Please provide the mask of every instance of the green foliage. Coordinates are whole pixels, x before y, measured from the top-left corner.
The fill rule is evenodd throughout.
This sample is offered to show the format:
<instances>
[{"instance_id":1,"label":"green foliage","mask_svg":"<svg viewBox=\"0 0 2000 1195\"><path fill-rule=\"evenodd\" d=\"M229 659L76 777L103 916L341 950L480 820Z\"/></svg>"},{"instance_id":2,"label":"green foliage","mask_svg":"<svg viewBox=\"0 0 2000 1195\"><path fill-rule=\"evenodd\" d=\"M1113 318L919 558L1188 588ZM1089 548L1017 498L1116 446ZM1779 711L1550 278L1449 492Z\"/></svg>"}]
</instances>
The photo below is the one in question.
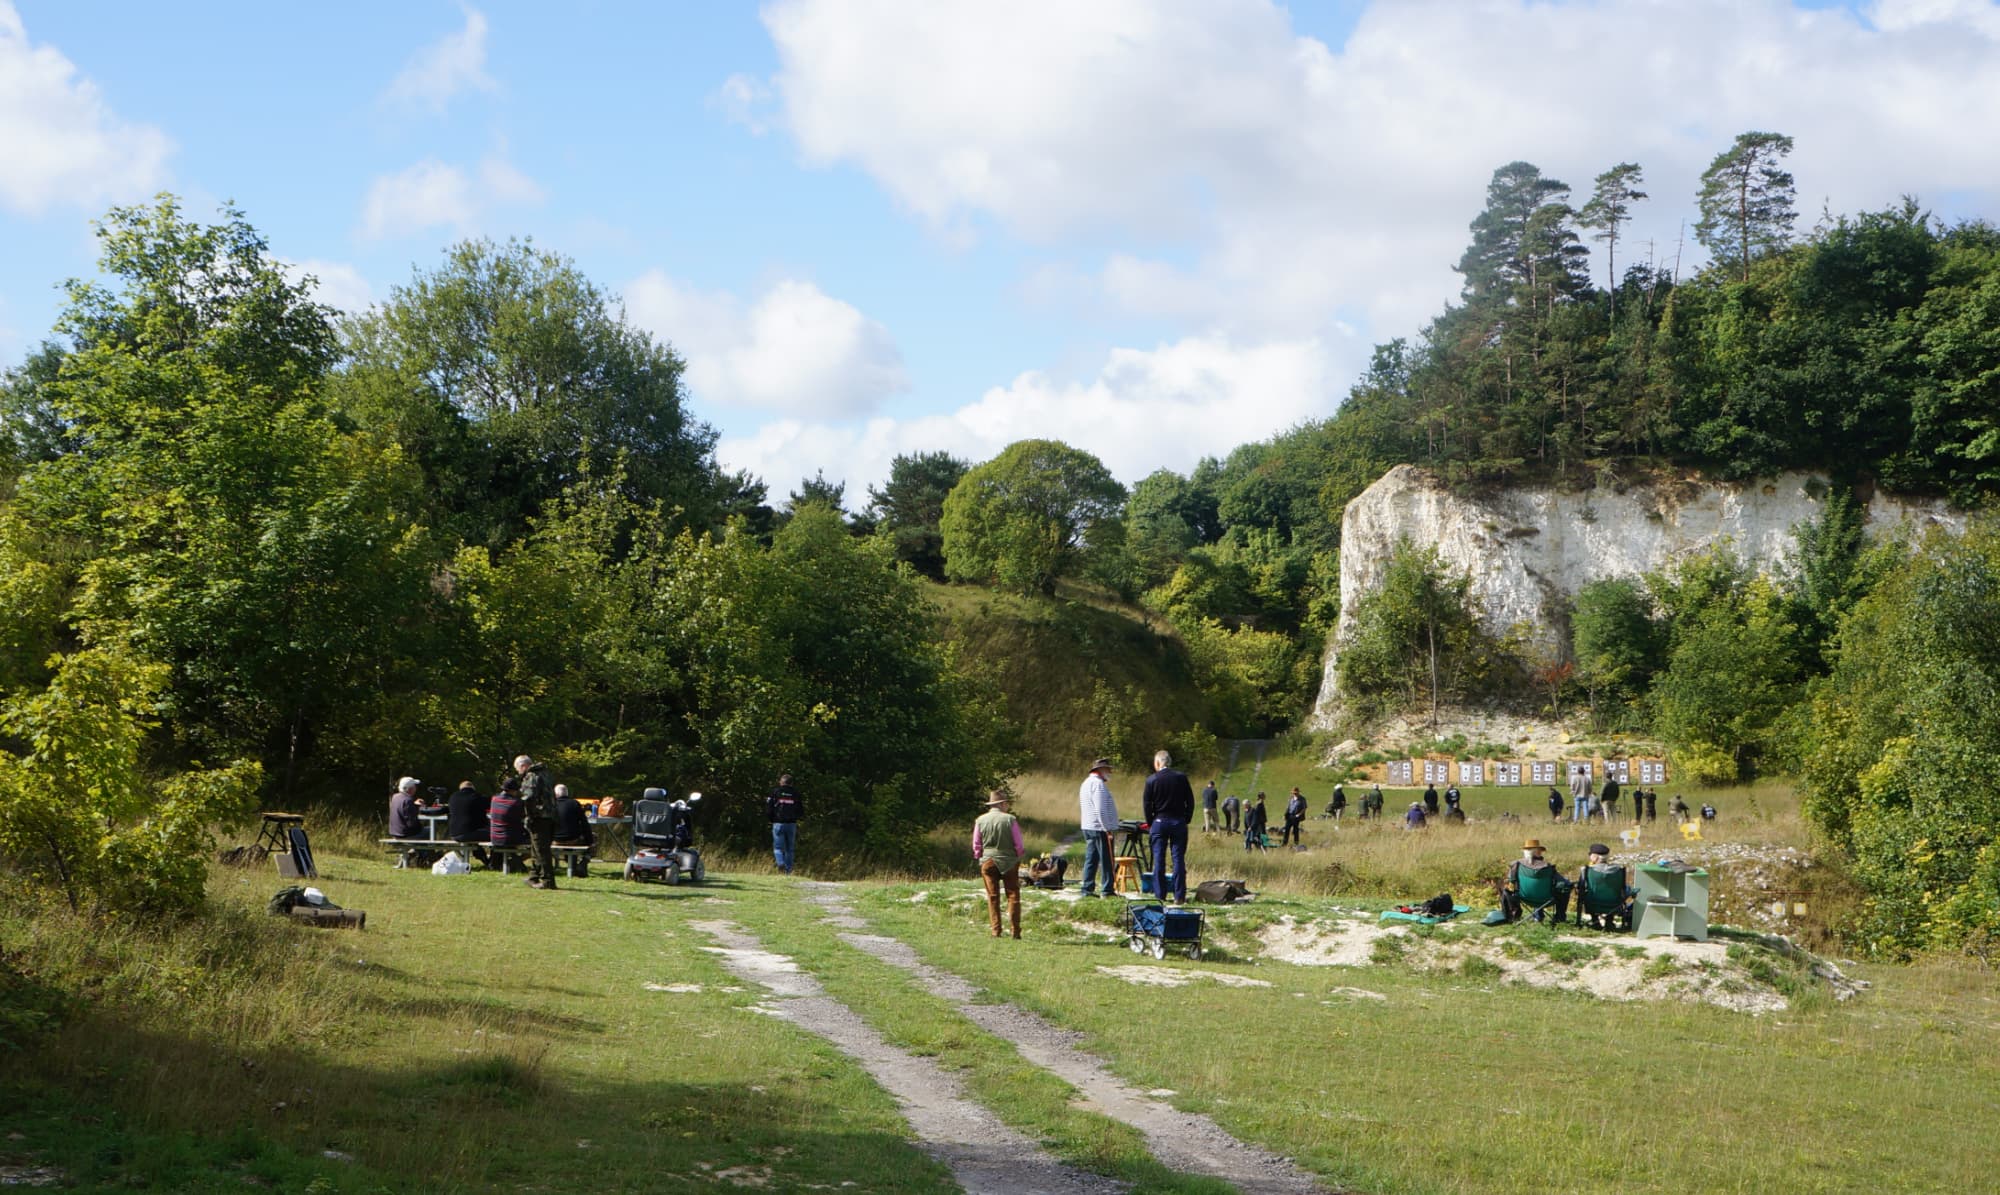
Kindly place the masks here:
<instances>
[{"instance_id":1,"label":"green foliage","mask_svg":"<svg viewBox=\"0 0 2000 1195\"><path fill-rule=\"evenodd\" d=\"M428 482L422 517L475 543L497 548L525 529L528 520L587 471L606 477L618 468L627 497L679 510L690 525L706 526L717 517L722 488L711 459L715 433L688 413L682 387L683 363L673 352L627 322L613 298L582 275L570 260L525 241L477 241L450 247L443 266L393 290L390 299L343 327L344 368L334 395L341 412L383 442L394 444Z\"/></svg>"},{"instance_id":2,"label":"green foliage","mask_svg":"<svg viewBox=\"0 0 2000 1195\"><path fill-rule=\"evenodd\" d=\"M1811 740L1803 754L1805 808L1818 827L1854 859L1854 877L1869 892L1862 935L1874 948L1893 953L1922 949L1953 949L2000 932L2000 803L1991 780L1992 761L2000 756L2000 731L1990 714L2000 692L2000 555L2000 539L1987 527L1958 540L1935 534L1855 607L1839 630L1832 673L1812 688Z\"/></svg>"},{"instance_id":3,"label":"green foliage","mask_svg":"<svg viewBox=\"0 0 2000 1195\"><path fill-rule=\"evenodd\" d=\"M1795 631L1787 602L1768 581L1758 577L1737 594L1706 607L1675 626L1675 645L1652 691L1657 713L1654 729L1666 743L1681 776L1699 784L1729 783L1743 777L1770 746L1770 734L1786 708L1796 699L1799 676L1794 657Z\"/></svg>"},{"instance_id":4,"label":"green foliage","mask_svg":"<svg viewBox=\"0 0 2000 1195\"><path fill-rule=\"evenodd\" d=\"M890 536L897 558L934 580L944 579L944 560L940 527L945 499L968 470L968 463L943 451L897 455L891 463L889 476L883 488L869 487L869 513L876 521L878 534Z\"/></svg>"},{"instance_id":5,"label":"green foliage","mask_svg":"<svg viewBox=\"0 0 2000 1195\"><path fill-rule=\"evenodd\" d=\"M1137 766L1139 756L1149 752L1140 739L1140 727L1146 713L1145 697L1136 686L1128 685L1118 690L1100 679L1093 682L1090 694L1080 705L1079 712L1095 732L1096 752L1119 766Z\"/></svg>"},{"instance_id":6,"label":"green foliage","mask_svg":"<svg viewBox=\"0 0 2000 1195\"><path fill-rule=\"evenodd\" d=\"M1339 660L1342 695L1364 710L1413 709L1427 702L1435 718L1439 704L1476 693L1500 664L1494 645L1479 627L1470 603L1470 576L1446 569L1434 547L1419 548L1405 541L1397 544L1376 588L1358 601Z\"/></svg>"},{"instance_id":7,"label":"green foliage","mask_svg":"<svg viewBox=\"0 0 2000 1195\"><path fill-rule=\"evenodd\" d=\"M1646 692L1663 659L1659 630L1652 618L1651 601L1634 581L1606 578L1586 585L1576 596L1571 621L1576 678L1588 695L1594 725L1601 729L1622 726Z\"/></svg>"},{"instance_id":8,"label":"green foliage","mask_svg":"<svg viewBox=\"0 0 2000 1195\"><path fill-rule=\"evenodd\" d=\"M158 722L168 670L113 649L89 649L52 663L53 678L43 692L13 699L0 708L0 743L18 744L19 755L0 749L0 855L31 880L58 889L74 909L88 901L110 909L147 913L179 912L201 904L214 823L240 821L251 809L260 769L244 759L221 769L193 768L161 778L146 768L147 738Z\"/></svg>"},{"instance_id":9,"label":"green foliage","mask_svg":"<svg viewBox=\"0 0 2000 1195\"><path fill-rule=\"evenodd\" d=\"M1739 273L1747 282L1752 261L1780 249L1787 243L1795 218L1793 177L1776 165L1793 149L1793 138L1763 131L1740 134L1730 148L1717 155L1703 174L1698 202L1700 217L1693 228L1698 241L1707 248L1718 265Z\"/></svg>"},{"instance_id":10,"label":"green foliage","mask_svg":"<svg viewBox=\"0 0 2000 1195\"><path fill-rule=\"evenodd\" d=\"M967 472L945 500L940 525L947 571L952 578L995 582L1013 591L1053 593L1057 579L1083 574L1097 556L1123 544L1121 514L1126 492L1095 456L1053 440L1024 440L1009 446L998 457Z\"/></svg>"}]
</instances>

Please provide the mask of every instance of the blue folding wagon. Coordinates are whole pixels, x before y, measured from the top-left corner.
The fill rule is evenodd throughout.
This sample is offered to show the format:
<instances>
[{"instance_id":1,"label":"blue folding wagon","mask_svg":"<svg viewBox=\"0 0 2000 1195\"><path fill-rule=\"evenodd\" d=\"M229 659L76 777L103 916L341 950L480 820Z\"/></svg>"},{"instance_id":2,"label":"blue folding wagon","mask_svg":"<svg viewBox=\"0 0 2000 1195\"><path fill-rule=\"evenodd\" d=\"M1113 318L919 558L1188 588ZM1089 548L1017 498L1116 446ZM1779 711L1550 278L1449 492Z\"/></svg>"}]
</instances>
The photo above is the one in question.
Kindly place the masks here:
<instances>
[{"instance_id":1,"label":"blue folding wagon","mask_svg":"<svg viewBox=\"0 0 2000 1195\"><path fill-rule=\"evenodd\" d=\"M1169 908L1157 903L1134 903L1125 905L1124 924L1130 948L1135 953L1151 953L1156 959L1164 957L1169 943L1184 949L1188 958L1196 961L1202 958L1201 934L1203 914L1199 909Z\"/></svg>"}]
</instances>

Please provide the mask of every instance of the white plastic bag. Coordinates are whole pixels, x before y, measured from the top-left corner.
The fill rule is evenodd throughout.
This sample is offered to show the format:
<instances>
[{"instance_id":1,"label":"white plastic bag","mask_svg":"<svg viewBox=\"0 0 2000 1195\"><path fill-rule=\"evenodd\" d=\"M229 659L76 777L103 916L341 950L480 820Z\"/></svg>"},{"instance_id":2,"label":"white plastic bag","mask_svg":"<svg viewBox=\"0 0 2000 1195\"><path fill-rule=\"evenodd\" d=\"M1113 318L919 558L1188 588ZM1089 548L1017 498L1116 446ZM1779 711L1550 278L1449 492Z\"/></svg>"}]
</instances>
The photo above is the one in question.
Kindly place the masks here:
<instances>
[{"instance_id":1,"label":"white plastic bag","mask_svg":"<svg viewBox=\"0 0 2000 1195\"><path fill-rule=\"evenodd\" d=\"M467 874L470 870L469 864L457 851L450 851L431 866L432 874L442 876Z\"/></svg>"}]
</instances>

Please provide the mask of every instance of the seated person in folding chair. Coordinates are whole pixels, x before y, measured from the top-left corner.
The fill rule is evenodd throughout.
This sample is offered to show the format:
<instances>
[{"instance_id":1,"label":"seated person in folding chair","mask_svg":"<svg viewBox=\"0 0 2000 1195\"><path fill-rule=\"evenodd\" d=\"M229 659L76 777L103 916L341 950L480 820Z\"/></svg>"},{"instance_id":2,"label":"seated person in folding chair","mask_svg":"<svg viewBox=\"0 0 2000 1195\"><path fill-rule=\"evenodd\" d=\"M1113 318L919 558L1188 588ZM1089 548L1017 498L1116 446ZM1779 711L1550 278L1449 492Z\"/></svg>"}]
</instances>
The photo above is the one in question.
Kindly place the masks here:
<instances>
[{"instance_id":1,"label":"seated person in folding chair","mask_svg":"<svg viewBox=\"0 0 2000 1195\"><path fill-rule=\"evenodd\" d=\"M1536 920L1542 920L1544 911L1553 907L1555 923L1561 923L1566 917L1571 885L1544 856L1544 848L1538 839L1528 839L1523 844L1523 857L1510 864L1501 895L1502 911L1508 921L1520 920L1525 912Z\"/></svg>"},{"instance_id":2,"label":"seated person in folding chair","mask_svg":"<svg viewBox=\"0 0 2000 1195\"><path fill-rule=\"evenodd\" d=\"M1629 931L1632 926L1632 900L1637 890L1629 885L1627 867L1609 863L1610 847L1600 843L1590 845L1588 860L1580 872L1576 887L1578 924L1587 920L1594 928L1610 930L1622 928Z\"/></svg>"},{"instance_id":3,"label":"seated person in folding chair","mask_svg":"<svg viewBox=\"0 0 2000 1195\"><path fill-rule=\"evenodd\" d=\"M556 845L589 847L594 845L594 833L585 810L579 801L570 795L566 784L556 784L554 791L557 826L554 841Z\"/></svg>"},{"instance_id":4,"label":"seated person in folding chair","mask_svg":"<svg viewBox=\"0 0 2000 1195\"><path fill-rule=\"evenodd\" d=\"M485 853L482 844L488 840L490 798L478 790L470 780L465 780L449 797L447 809L448 836L455 842L465 847L469 855L485 860Z\"/></svg>"}]
</instances>

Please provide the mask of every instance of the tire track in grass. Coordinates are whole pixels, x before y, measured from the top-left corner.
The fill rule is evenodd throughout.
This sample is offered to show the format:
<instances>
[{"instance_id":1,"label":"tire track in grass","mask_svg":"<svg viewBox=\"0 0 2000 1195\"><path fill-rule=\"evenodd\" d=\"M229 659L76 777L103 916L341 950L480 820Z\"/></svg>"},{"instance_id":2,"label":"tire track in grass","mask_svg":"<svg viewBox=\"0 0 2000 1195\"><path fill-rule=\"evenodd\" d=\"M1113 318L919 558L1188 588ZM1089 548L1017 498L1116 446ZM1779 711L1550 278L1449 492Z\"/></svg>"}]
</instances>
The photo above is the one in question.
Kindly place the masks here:
<instances>
[{"instance_id":1,"label":"tire track in grass","mask_svg":"<svg viewBox=\"0 0 2000 1195\"><path fill-rule=\"evenodd\" d=\"M922 1149L948 1167L968 1195L1107 1195L1126 1191L1128 1185L1068 1167L964 1094L961 1084L930 1059L913 1055L890 1044L849 1007L826 994L818 981L789 958L766 950L757 938L733 922L703 919L688 924L717 943L709 949L734 976L767 990L772 997L758 1008L823 1038L853 1060L897 1100Z\"/></svg>"},{"instance_id":2,"label":"tire track in grass","mask_svg":"<svg viewBox=\"0 0 2000 1195\"><path fill-rule=\"evenodd\" d=\"M926 964L909 945L892 937L860 932L869 925L852 910L838 884L808 883L808 899L826 911L826 920L845 931L837 936L851 946L915 976L925 991L952 1004L957 1011L982 1029L1014 1045L1025 1060L1067 1082L1095 1109L1140 1131L1157 1162L1179 1172L1217 1178L1253 1195L1319 1195L1332 1190L1285 1158L1236 1138L1206 1115L1181 1111L1117 1079L1104 1061L1081 1050L1083 1036L1012 1005L977 1002L983 990L958 976Z\"/></svg>"}]
</instances>

